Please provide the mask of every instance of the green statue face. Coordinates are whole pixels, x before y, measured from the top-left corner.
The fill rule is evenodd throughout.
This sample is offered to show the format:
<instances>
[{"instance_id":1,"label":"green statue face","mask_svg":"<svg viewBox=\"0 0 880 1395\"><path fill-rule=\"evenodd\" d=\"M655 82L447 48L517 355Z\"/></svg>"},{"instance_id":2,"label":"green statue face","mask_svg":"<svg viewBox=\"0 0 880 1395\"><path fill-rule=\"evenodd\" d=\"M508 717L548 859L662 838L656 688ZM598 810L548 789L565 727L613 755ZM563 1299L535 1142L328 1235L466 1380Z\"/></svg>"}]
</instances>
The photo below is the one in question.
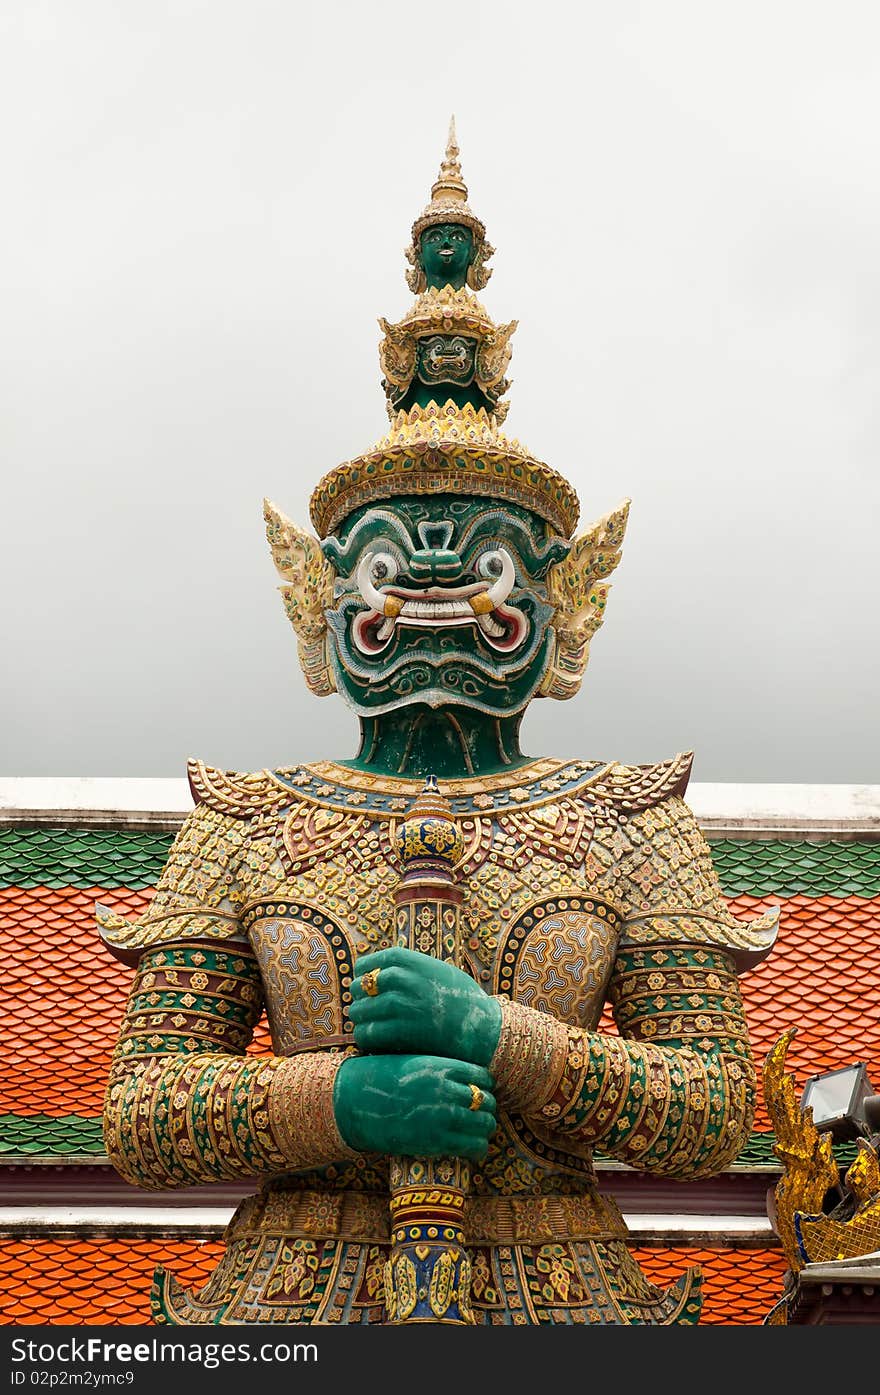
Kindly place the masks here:
<instances>
[{"instance_id":1,"label":"green statue face","mask_svg":"<svg viewBox=\"0 0 880 1395\"><path fill-rule=\"evenodd\" d=\"M550 532L542 519L525 508L503 502L494 507L485 499L412 496L353 511L335 535L322 541L323 551L337 571L336 604L327 614L337 688L360 716L374 716L415 703L430 707L459 706L498 716L521 712L535 693L546 670L552 648L549 622L554 610L547 600L547 568L566 557L570 545Z\"/></svg>"},{"instance_id":2,"label":"green statue face","mask_svg":"<svg viewBox=\"0 0 880 1395\"><path fill-rule=\"evenodd\" d=\"M471 229L462 224L439 224L427 228L420 236L420 260L428 286L440 289L447 285L460 290L465 284L468 268L474 256L474 237Z\"/></svg>"}]
</instances>

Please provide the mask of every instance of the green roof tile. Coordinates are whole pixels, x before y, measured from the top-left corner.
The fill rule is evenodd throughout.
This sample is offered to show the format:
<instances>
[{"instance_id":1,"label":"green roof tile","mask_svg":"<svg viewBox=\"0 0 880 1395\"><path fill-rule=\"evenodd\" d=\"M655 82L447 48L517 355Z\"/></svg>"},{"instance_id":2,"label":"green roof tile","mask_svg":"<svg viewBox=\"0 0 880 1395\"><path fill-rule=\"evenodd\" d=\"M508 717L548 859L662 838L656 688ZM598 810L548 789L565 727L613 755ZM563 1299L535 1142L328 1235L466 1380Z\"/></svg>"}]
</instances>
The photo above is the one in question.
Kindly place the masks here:
<instances>
[{"instance_id":1,"label":"green roof tile","mask_svg":"<svg viewBox=\"0 0 880 1395\"><path fill-rule=\"evenodd\" d=\"M154 885L165 862L173 835L118 829L83 829L8 826L0 826L0 885L86 888L123 886L136 890ZM824 843L725 839L711 841L712 854L725 895L880 896L880 843L829 841Z\"/></svg>"},{"instance_id":2,"label":"green roof tile","mask_svg":"<svg viewBox=\"0 0 880 1395\"><path fill-rule=\"evenodd\" d=\"M125 886L133 890L147 888L155 884L167 857L173 835L120 829L65 829L0 825L0 886L76 888Z\"/></svg>"},{"instance_id":3,"label":"green roof tile","mask_svg":"<svg viewBox=\"0 0 880 1395\"><path fill-rule=\"evenodd\" d=\"M711 843L712 856L725 896L745 894L760 895L853 896L871 897L880 896L880 843L833 841L818 843L800 841L716 840Z\"/></svg>"},{"instance_id":4,"label":"green roof tile","mask_svg":"<svg viewBox=\"0 0 880 1395\"><path fill-rule=\"evenodd\" d=\"M736 1159L737 1165L763 1166L769 1164L780 1165L773 1150L775 1138L772 1132L753 1132L744 1148ZM856 1143L835 1143L834 1148L834 1157L838 1165L846 1169L855 1158L857 1150Z\"/></svg>"},{"instance_id":5,"label":"green roof tile","mask_svg":"<svg viewBox=\"0 0 880 1395\"><path fill-rule=\"evenodd\" d=\"M102 1155L104 1151L101 1118L70 1115L57 1117L42 1114L27 1116L0 1114L0 1155L59 1156L70 1154Z\"/></svg>"}]
</instances>

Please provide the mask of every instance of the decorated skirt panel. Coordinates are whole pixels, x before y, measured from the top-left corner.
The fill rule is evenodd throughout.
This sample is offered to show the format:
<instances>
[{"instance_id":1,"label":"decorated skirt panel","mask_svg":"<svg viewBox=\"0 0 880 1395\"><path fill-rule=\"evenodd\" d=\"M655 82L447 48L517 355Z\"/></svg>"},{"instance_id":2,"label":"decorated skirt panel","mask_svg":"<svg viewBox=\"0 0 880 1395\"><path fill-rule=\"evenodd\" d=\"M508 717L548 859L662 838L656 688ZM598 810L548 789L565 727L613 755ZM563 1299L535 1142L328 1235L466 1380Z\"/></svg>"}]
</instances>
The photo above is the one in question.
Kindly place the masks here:
<instances>
[{"instance_id":1,"label":"decorated skirt panel","mask_svg":"<svg viewBox=\"0 0 880 1395\"><path fill-rule=\"evenodd\" d=\"M176 1325L276 1323L301 1325L358 1324L387 1325L385 1278L390 1247L381 1243L255 1235L232 1243L201 1293L188 1292L163 1268L157 1271L150 1298L155 1322ZM562 1240L536 1245L477 1246L469 1249L472 1312L476 1325L665 1325L698 1323L701 1306L700 1270L689 1268L669 1290L650 1284L621 1239ZM432 1295L436 1321L444 1317L446 1294Z\"/></svg>"},{"instance_id":2,"label":"decorated skirt panel","mask_svg":"<svg viewBox=\"0 0 880 1395\"><path fill-rule=\"evenodd\" d=\"M389 1193L297 1189L291 1178L274 1180L240 1205L225 1234L226 1253L200 1294L185 1291L169 1273L158 1270L151 1295L156 1322L187 1325L204 1323L389 1324L388 1265L393 1224ZM700 1311L699 1271L690 1270L668 1291L650 1285L626 1248L626 1226L615 1202L590 1186L577 1195L554 1194L537 1197L468 1196L461 1221L467 1240L459 1258L469 1268L471 1305L476 1324L528 1325L549 1323L640 1324L695 1323ZM442 1319L452 1297L440 1287L428 1296L434 1320Z\"/></svg>"}]
</instances>

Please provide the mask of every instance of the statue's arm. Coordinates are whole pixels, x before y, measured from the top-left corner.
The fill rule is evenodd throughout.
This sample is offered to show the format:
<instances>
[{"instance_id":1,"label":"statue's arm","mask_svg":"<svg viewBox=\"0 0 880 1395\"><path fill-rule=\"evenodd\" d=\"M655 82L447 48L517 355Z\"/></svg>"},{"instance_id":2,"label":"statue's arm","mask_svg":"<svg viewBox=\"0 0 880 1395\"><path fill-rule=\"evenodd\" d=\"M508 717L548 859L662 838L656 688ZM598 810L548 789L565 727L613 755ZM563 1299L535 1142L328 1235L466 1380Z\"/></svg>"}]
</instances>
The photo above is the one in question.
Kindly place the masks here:
<instances>
[{"instance_id":1,"label":"statue's arm","mask_svg":"<svg viewBox=\"0 0 880 1395\"><path fill-rule=\"evenodd\" d=\"M725 904L706 843L688 806L675 796L629 816L623 825L627 843L613 887L614 902L624 911L625 921L608 992L619 1036L584 1029L502 998L502 1030L490 1068L496 1079L498 1101L557 1137L595 1145L632 1166L674 1176L709 1175L723 1168L740 1152L751 1128L756 1084L737 972L769 953L775 934L775 912L748 923L736 921Z\"/></svg>"},{"instance_id":2,"label":"statue's arm","mask_svg":"<svg viewBox=\"0 0 880 1395\"><path fill-rule=\"evenodd\" d=\"M323 1165L354 1155L340 1137L334 1121L333 1086L343 1055L326 1052L305 1053L291 1058L244 1055L262 1008L259 970L253 957L236 946L231 951L197 943L150 950L141 957L113 1060L104 1107L104 1139L110 1161L126 1180L147 1188L168 1188Z\"/></svg>"},{"instance_id":3,"label":"statue's arm","mask_svg":"<svg viewBox=\"0 0 880 1395\"><path fill-rule=\"evenodd\" d=\"M521 1004L503 1000L500 1042L489 1068L495 1078L498 1101L559 1140L598 1145L610 1155L637 1168L673 1176L690 1177L715 1173L737 1156L748 1136L753 1116L755 1081L739 987L731 959L722 952L674 946L650 950L623 950L618 956L611 983L611 1001L620 1036L577 1028Z\"/></svg>"},{"instance_id":4,"label":"statue's arm","mask_svg":"<svg viewBox=\"0 0 880 1395\"><path fill-rule=\"evenodd\" d=\"M306 1053L289 1058L245 1055L264 1005L260 971L238 920L238 867L248 848L246 823L201 803L188 818L176 840L147 913L134 923L99 909L101 935L110 951L137 967L112 1065L104 1105L104 1143L113 1165L131 1183L150 1188L167 1188L328 1164L353 1155L335 1128L333 1105L334 1081L345 1056L328 1052Z\"/></svg>"}]
</instances>

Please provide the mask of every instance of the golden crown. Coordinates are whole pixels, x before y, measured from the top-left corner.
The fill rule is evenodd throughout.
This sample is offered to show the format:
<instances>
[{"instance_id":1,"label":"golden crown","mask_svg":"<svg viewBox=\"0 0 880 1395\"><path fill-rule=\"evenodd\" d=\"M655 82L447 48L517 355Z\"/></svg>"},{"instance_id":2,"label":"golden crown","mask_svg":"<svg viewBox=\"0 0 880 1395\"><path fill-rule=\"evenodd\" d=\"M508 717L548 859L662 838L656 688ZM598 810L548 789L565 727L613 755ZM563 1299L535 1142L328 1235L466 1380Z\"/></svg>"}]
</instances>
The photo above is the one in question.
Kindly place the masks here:
<instances>
[{"instance_id":1,"label":"golden crown","mask_svg":"<svg viewBox=\"0 0 880 1395\"><path fill-rule=\"evenodd\" d=\"M567 538L574 533L580 512L576 491L558 471L533 457L518 440L505 437L485 409L466 405L461 408L450 401L443 405L414 406L395 415L390 431L368 451L336 467L320 480L311 497L310 515L319 536L326 537L343 518L360 505L402 494L461 493L508 500L533 510Z\"/></svg>"}]
</instances>

